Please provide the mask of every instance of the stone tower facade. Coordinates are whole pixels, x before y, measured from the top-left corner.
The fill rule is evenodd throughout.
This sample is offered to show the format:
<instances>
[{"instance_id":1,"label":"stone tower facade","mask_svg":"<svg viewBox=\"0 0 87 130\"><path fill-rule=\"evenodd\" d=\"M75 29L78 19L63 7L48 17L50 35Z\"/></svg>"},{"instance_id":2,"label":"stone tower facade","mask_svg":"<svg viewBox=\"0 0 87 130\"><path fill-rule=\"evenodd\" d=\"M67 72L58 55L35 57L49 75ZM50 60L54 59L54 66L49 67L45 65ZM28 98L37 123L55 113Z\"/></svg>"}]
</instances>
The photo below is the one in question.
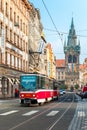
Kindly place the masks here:
<instances>
[{"instance_id":1,"label":"stone tower facade","mask_svg":"<svg viewBox=\"0 0 87 130\"><path fill-rule=\"evenodd\" d=\"M77 38L76 33L74 26L73 18L72 17L71 26L71 27L69 31L67 43L65 40L64 46L65 60L66 71L65 74L65 83L68 87L69 89L72 88L73 85L73 87L77 84L79 84L79 63L80 49L80 42L77 42Z\"/></svg>"}]
</instances>

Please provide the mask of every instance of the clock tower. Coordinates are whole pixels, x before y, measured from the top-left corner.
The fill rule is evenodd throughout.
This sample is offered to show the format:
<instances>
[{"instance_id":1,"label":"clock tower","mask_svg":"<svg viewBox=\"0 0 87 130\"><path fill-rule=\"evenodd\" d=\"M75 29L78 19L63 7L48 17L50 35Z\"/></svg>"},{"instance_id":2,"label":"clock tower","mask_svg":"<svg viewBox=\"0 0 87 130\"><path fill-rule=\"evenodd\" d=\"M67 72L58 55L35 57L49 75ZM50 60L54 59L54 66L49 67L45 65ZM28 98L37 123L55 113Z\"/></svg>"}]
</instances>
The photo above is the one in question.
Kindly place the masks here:
<instances>
[{"instance_id":1,"label":"clock tower","mask_svg":"<svg viewBox=\"0 0 87 130\"><path fill-rule=\"evenodd\" d=\"M73 87L77 84L79 84L79 63L80 49L80 42L77 42L77 38L76 33L74 28L74 24L73 19L72 17L71 26L71 27L69 31L67 43L65 40L64 46L65 60L66 71L65 74L65 82L68 87L68 88L72 88L73 85Z\"/></svg>"}]
</instances>

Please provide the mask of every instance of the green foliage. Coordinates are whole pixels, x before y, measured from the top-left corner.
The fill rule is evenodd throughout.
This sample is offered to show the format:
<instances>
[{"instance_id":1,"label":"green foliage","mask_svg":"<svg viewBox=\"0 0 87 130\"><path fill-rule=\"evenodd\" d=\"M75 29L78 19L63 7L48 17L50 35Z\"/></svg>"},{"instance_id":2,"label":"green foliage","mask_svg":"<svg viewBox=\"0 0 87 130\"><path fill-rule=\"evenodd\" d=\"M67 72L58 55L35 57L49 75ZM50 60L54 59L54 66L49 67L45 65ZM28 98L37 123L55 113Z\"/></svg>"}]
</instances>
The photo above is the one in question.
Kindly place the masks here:
<instances>
[{"instance_id":1,"label":"green foliage","mask_svg":"<svg viewBox=\"0 0 87 130\"><path fill-rule=\"evenodd\" d=\"M74 89L78 89L79 87L79 85L77 83L74 87L76 88Z\"/></svg>"},{"instance_id":2,"label":"green foliage","mask_svg":"<svg viewBox=\"0 0 87 130\"><path fill-rule=\"evenodd\" d=\"M61 89L67 89L67 86L64 84L62 84L58 87Z\"/></svg>"}]
</instances>

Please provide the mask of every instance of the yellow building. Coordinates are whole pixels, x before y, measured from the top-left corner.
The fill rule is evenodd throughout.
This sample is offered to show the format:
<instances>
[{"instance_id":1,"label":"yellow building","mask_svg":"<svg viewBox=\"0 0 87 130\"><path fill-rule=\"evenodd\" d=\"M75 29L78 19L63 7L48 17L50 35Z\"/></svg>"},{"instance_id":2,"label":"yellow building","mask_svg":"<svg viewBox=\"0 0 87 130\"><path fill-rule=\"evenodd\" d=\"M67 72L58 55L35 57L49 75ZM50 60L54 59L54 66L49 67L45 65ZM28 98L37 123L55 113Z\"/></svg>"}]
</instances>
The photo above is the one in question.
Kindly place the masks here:
<instances>
[{"instance_id":1,"label":"yellow building","mask_svg":"<svg viewBox=\"0 0 87 130\"><path fill-rule=\"evenodd\" d=\"M49 78L53 78L56 79L56 63L55 56L54 56L52 48L50 43L48 44L47 45L47 74Z\"/></svg>"},{"instance_id":2,"label":"yellow building","mask_svg":"<svg viewBox=\"0 0 87 130\"><path fill-rule=\"evenodd\" d=\"M29 27L28 29L29 23L29 10L33 9L28 1L28 0L0 0L0 97L12 97L14 96L14 92L15 86L14 88L14 83L16 83L16 87L19 82L19 78L21 73L25 73L28 72L28 35Z\"/></svg>"}]
</instances>

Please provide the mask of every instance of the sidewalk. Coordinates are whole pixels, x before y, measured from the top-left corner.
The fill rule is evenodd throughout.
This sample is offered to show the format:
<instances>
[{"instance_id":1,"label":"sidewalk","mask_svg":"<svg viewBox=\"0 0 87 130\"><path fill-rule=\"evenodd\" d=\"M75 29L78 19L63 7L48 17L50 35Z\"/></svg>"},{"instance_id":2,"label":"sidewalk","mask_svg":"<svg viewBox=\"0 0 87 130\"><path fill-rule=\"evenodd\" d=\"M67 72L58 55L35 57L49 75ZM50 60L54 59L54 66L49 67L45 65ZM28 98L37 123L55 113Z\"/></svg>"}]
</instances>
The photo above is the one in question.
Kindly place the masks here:
<instances>
[{"instance_id":1,"label":"sidewalk","mask_svg":"<svg viewBox=\"0 0 87 130\"><path fill-rule=\"evenodd\" d=\"M79 99L76 110L75 114L71 123L68 129L69 130L87 130L87 99L80 100L82 99L78 97ZM77 95L76 94L76 96L77 96Z\"/></svg>"},{"instance_id":2,"label":"sidewalk","mask_svg":"<svg viewBox=\"0 0 87 130\"><path fill-rule=\"evenodd\" d=\"M19 98L10 98L6 99L0 99L0 109L4 107L6 108L7 107L17 103L18 101L19 103Z\"/></svg>"}]
</instances>

